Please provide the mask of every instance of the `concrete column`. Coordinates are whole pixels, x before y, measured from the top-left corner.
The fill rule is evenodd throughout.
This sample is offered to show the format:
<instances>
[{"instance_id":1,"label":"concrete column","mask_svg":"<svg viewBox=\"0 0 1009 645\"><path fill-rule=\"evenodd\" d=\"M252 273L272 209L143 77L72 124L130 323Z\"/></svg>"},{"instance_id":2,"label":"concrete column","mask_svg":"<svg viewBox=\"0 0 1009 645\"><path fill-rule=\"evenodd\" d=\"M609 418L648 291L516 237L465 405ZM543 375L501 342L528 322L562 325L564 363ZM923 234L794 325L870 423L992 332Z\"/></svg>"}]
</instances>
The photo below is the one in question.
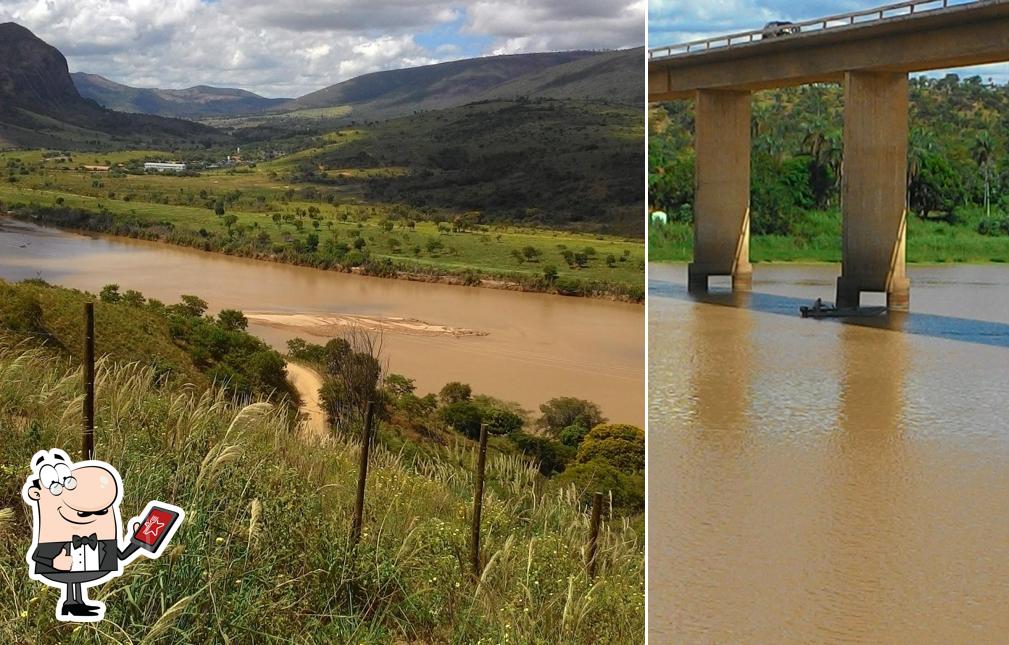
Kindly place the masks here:
<instances>
[{"instance_id":1,"label":"concrete column","mask_svg":"<svg viewBox=\"0 0 1009 645\"><path fill-rule=\"evenodd\" d=\"M699 90L695 96L695 147L696 153L694 219L694 262L689 265L689 291L707 291L709 275L730 275L734 289L750 290L752 283L752 267L749 261L750 129L750 92Z\"/></svg>"},{"instance_id":2,"label":"concrete column","mask_svg":"<svg viewBox=\"0 0 1009 645\"><path fill-rule=\"evenodd\" d=\"M886 292L888 307L895 310L908 310L910 286L905 267L907 158L909 97L907 73L847 72L845 76L844 154L842 193L843 231L842 274L837 283L837 307L859 307L861 291Z\"/></svg>"}]
</instances>

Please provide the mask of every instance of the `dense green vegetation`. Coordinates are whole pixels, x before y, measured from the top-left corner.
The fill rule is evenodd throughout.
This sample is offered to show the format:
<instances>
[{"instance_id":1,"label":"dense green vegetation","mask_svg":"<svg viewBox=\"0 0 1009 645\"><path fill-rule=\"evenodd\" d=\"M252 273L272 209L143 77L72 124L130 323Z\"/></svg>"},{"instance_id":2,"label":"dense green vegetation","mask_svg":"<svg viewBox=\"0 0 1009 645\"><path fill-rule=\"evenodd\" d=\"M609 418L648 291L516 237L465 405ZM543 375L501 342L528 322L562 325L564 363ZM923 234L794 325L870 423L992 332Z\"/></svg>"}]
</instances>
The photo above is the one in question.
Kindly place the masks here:
<instances>
[{"instance_id":1,"label":"dense green vegetation","mask_svg":"<svg viewBox=\"0 0 1009 645\"><path fill-rule=\"evenodd\" d=\"M909 262L1009 262L1009 136L1009 87L985 85L979 77L963 79L950 75L942 79L916 78L911 81L911 123L908 171L909 215L907 257ZM839 204L842 151L843 91L837 85L814 85L756 93L753 106L751 181L751 258L757 261L792 260L839 261L841 253ZM651 207L668 213L670 224L654 227L650 239L650 258L657 260L690 260L693 189L692 106L685 102L665 104L653 111L649 178Z\"/></svg>"},{"instance_id":2,"label":"dense green vegetation","mask_svg":"<svg viewBox=\"0 0 1009 645\"><path fill-rule=\"evenodd\" d=\"M636 643L644 639L644 562L641 517L644 447L641 429L605 423L594 404L569 398L544 404L538 430L514 407L473 393L464 383L447 384L438 396L416 397L409 378L382 373L362 335L321 346L293 342L291 354L325 368L327 404L335 430L331 438L313 439L297 434L284 400L237 403L232 391L208 387L210 378L228 359L209 363L203 353L230 333L242 334L242 314L224 310L211 320L197 297L168 307L109 285L97 297L98 368L98 457L113 457L125 481L124 513L136 512L149 499L169 500L187 509L187 517L169 552L157 562L136 562L120 577L93 590L109 606L105 621L92 625L59 624L52 613L59 593L38 583L0 586L0 642L100 642L108 639L155 642L246 642L272 640L335 642ZM58 446L74 455L79 441L81 304L89 295L34 282L0 286L0 572L6 581L23 580L32 517L19 496L29 458L37 449ZM467 413L450 415L469 406L494 430L483 516L483 575L474 579L466 557L475 455ZM355 550L349 541L360 426L360 396L379 402L379 443L373 448L363 536ZM587 498L595 490L611 490L595 580L586 576ZM575 449L565 473L548 479L511 439L521 436ZM236 353L245 344L224 341Z\"/></svg>"},{"instance_id":3,"label":"dense green vegetation","mask_svg":"<svg viewBox=\"0 0 1009 645\"><path fill-rule=\"evenodd\" d=\"M479 210L487 221L591 230L640 236L642 232L641 205L645 199L641 152L644 137L639 108L594 103L544 100L490 101L383 122L345 143L299 159L297 179L339 186L362 181L343 169L376 170L364 178L366 196L371 200L462 211ZM408 172L379 172L383 169L408 169Z\"/></svg>"}]
</instances>

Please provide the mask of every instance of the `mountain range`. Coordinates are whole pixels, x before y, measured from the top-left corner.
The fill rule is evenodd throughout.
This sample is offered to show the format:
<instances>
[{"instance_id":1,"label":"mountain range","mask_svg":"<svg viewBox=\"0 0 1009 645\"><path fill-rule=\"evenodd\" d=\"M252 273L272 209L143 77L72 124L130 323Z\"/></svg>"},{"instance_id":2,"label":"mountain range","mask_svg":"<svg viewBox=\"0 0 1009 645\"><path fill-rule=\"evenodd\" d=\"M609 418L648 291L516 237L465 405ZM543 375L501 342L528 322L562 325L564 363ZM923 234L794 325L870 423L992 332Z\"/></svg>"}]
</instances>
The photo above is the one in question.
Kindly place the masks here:
<instances>
[{"instance_id":1,"label":"mountain range","mask_svg":"<svg viewBox=\"0 0 1009 645\"><path fill-rule=\"evenodd\" d=\"M382 119L406 115L417 111L449 108L483 100L529 98L577 99L644 105L643 49L639 49L599 52L579 51L492 56L365 74L294 99L270 99L239 89L199 86L181 90L134 88L93 74L73 73L72 79L81 95L113 110L193 119L264 114L294 114L331 108L344 108L342 115L355 118Z\"/></svg>"},{"instance_id":2,"label":"mountain range","mask_svg":"<svg viewBox=\"0 0 1009 645\"><path fill-rule=\"evenodd\" d=\"M60 147L91 148L120 144L156 146L160 143L204 147L225 142L239 130L281 118L325 117L352 120L384 120L426 111L447 109L484 101L549 99L570 100L644 108L643 48L615 51L578 51L490 56L362 75L295 99L268 98L240 89L197 86L185 89L152 89L131 87L97 75L80 72L70 75L64 55L15 22L0 24L0 147ZM259 117L259 122L242 122L244 117ZM229 127L231 135L209 126Z\"/></svg>"},{"instance_id":3,"label":"mountain range","mask_svg":"<svg viewBox=\"0 0 1009 645\"><path fill-rule=\"evenodd\" d=\"M206 144L224 138L217 130L193 122L148 115L130 115L112 111L82 97L72 82L65 57L56 49L38 38L27 29L15 23L2 23L0 27L0 146L94 147L104 144L127 141L155 145L162 142L202 141Z\"/></svg>"},{"instance_id":4,"label":"mountain range","mask_svg":"<svg viewBox=\"0 0 1009 645\"><path fill-rule=\"evenodd\" d=\"M240 89L209 87L202 85L179 90L137 88L117 83L99 75L77 72L71 74L72 81L81 96L95 101L104 107L121 112L139 113L178 118L195 119L218 116L229 116L260 113L289 102L286 98L271 99Z\"/></svg>"}]
</instances>

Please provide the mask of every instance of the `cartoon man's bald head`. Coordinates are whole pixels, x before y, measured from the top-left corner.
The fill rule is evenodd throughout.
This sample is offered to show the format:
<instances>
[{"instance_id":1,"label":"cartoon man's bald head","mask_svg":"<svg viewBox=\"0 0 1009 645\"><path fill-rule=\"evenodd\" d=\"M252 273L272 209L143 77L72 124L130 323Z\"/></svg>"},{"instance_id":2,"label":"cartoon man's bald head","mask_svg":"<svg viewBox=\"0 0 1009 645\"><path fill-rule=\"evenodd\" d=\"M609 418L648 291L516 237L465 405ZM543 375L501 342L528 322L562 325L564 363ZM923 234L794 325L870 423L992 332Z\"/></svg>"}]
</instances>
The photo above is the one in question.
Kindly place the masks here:
<instances>
[{"instance_id":1,"label":"cartoon man's bald head","mask_svg":"<svg viewBox=\"0 0 1009 645\"><path fill-rule=\"evenodd\" d=\"M23 494L27 502L35 505L38 513L38 542L58 542L71 540L74 535L96 534L98 539L119 539L118 506L122 493L118 475L103 464L92 462L72 463L63 451L54 450L37 454L33 461L33 474L26 483Z\"/></svg>"}]
</instances>

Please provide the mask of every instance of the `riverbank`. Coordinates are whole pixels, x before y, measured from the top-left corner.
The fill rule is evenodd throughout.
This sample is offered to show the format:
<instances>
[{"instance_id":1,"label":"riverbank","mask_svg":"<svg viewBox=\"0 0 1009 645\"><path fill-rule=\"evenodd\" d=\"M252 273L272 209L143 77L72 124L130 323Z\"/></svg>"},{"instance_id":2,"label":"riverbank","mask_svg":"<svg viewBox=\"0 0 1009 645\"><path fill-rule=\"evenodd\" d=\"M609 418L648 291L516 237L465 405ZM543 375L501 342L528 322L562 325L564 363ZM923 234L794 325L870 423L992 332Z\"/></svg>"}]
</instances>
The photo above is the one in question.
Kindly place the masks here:
<instances>
[{"instance_id":1,"label":"riverbank","mask_svg":"<svg viewBox=\"0 0 1009 645\"><path fill-rule=\"evenodd\" d=\"M229 211L216 216L212 209L170 204L140 202L132 199L107 199L65 191L0 185L0 211L18 218L69 230L107 234L167 243L243 257L389 278L644 303L644 241L556 230L522 229L504 226L482 226L382 217L374 206L294 206L295 213Z\"/></svg>"},{"instance_id":2,"label":"riverbank","mask_svg":"<svg viewBox=\"0 0 1009 645\"><path fill-rule=\"evenodd\" d=\"M907 262L914 264L938 264L961 263L980 264L1009 262L1009 235L983 235L978 232L979 223L967 218L960 224L951 224L945 221L925 221L909 215L906 251ZM750 260L755 263L813 262L836 263L841 261L842 247L840 214L836 212L816 212L806 214L792 236L752 234L750 240ZM649 242L649 260L655 262L690 262L693 257L693 228L690 222L670 222L664 225L654 224L650 227Z\"/></svg>"}]
</instances>

